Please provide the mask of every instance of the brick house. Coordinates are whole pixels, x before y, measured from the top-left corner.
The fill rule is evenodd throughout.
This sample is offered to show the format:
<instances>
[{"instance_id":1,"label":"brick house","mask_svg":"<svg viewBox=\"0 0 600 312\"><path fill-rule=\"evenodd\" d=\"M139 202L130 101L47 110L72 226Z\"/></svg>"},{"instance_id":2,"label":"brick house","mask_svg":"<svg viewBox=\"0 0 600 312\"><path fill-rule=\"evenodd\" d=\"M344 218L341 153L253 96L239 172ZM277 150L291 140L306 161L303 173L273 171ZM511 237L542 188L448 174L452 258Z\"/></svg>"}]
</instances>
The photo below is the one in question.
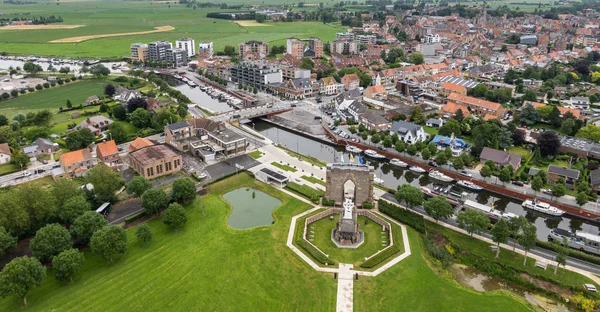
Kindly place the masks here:
<instances>
[{"instance_id":1,"label":"brick house","mask_svg":"<svg viewBox=\"0 0 600 312\"><path fill-rule=\"evenodd\" d=\"M515 171L520 167L521 163L521 156L520 156L503 151L498 150L487 147L484 147L480 155L480 161L483 163L488 160L492 160L497 166L503 167L511 165Z\"/></svg>"},{"instance_id":2,"label":"brick house","mask_svg":"<svg viewBox=\"0 0 600 312\"><path fill-rule=\"evenodd\" d=\"M358 89L360 84L360 79L357 74L346 74L341 78L341 82L344 86L346 90L351 90Z\"/></svg>"},{"instance_id":3,"label":"brick house","mask_svg":"<svg viewBox=\"0 0 600 312\"><path fill-rule=\"evenodd\" d=\"M553 165L549 165L547 172L548 180L553 183L557 181L560 177L564 178L567 188L572 189L576 186L576 182L580 175L580 171L578 170L571 169Z\"/></svg>"},{"instance_id":4,"label":"brick house","mask_svg":"<svg viewBox=\"0 0 600 312\"><path fill-rule=\"evenodd\" d=\"M147 146L129 153L129 161L131 168L147 179L151 179L177 172L181 170L182 164L182 157L166 145L160 144L162 145L157 145Z\"/></svg>"},{"instance_id":5,"label":"brick house","mask_svg":"<svg viewBox=\"0 0 600 312\"><path fill-rule=\"evenodd\" d=\"M120 157L118 153L118 149L116 144L114 140L103 142L99 143L96 147L96 157L102 162L109 166L117 165L120 161Z\"/></svg>"},{"instance_id":6,"label":"brick house","mask_svg":"<svg viewBox=\"0 0 600 312\"><path fill-rule=\"evenodd\" d=\"M92 168L94 165L92 156L88 148L74 151L63 154L60 157L60 164L65 173L73 177L79 177L85 175L88 169Z\"/></svg>"}]
</instances>

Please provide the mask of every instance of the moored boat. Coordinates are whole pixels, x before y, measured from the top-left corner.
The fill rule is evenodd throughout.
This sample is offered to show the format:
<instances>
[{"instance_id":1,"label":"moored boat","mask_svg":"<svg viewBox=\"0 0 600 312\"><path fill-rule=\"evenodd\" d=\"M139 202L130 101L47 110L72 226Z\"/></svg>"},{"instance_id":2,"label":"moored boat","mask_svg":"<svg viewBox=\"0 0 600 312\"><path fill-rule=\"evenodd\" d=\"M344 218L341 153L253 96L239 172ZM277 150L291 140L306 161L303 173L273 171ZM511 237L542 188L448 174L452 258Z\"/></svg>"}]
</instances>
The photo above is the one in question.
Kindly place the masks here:
<instances>
[{"instance_id":1,"label":"moored boat","mask_svg":"<svg viewBox=\"0 0 600 312\"><path fill-rule=\"evenodd\" d=\"M404 162L399 160L399 159L394 158L390 160L390 165L392 165L398 167L404 168L408 167L408 164Z\"/></svg>"},{"instance_id":2,"label":"moored boat","mask_svg":"<svg viewBox=\"0 0 600 312\"><path fill-rule=\"evenodd\" d=\"M509 212L503 212L495 209L486 205L480 204L471 200L466 200L463 205L465 208L470 209L478 210L482 212L487 216L493 221L497 221L501 218L506 219L504 220L509 220L513 218L518 217L516 214Z\"/></svg>"},{"instance_id":3,"label":"moored boat","mask_svg":"<svg viewBox=\"0 0 600 312\"><path fill-rule=\"evenodd\" d=\"M383 159L387 158L385 156L380 154L375 151L371 150L367 150L365 151L364 152L365 156L369 157L373 159Z\"/></svg>"},{"instance_id":4,"label":"moored boat","mask_svg":"<svg viewBox=\"0 0 600 312\"><path fill-rule=\"evenodd\" d=\"M534 200L525 200L522 204L523 207L537 211L543 213L554 216L562 216L565 212L555 207L550 205L547 203L542 202L537 198L532 199Z\"/></svg>"},{"instance_id":5,"label":"moored boat","mask_svg":"<svg viewBox=\"0 0 600 312\"><path fill-rule=\"evenodd\" d=\"M452 182L454 179L448 176L447 176L440 172L436 170L431 170L428 176L436 180L444 182Z\"/></svg>"},{"instance_id":6,"label":"moored boat","mask_svg":"<svg viewBox=\"0 0 600 312\"><path fill-rule=\"evenodd\" d=\"M420 189L424 194L425 196L429 197L440 196L445 197L452 206L456 206L460 203L455 199L447 194L438 191L434 189L431 189L427 187L420 187Z\"/></svg>"},{"instance_id":7,"label":"moored boat","mask_svg":"<svg viewBox=\"0 0 600 312\"><path fill-rule=\"evenodd\" d=\"M409 170L417 173L425 173L428 172L424 169L420 167L416 166L411 166L410 165Z\"/></svg>"},{"instance_id":8,"label":"moored boat","mask_svg":"<svg viewBox=\"0 0 600 312\"><path fill-rule=\"evenodd\" d=\"M346 150L347 152L356 153L361 153L363 150L357 147L350 145L346 145Z\"/></svg>"},{"instance_id":9,"label":"moored boat","mask_svg":"<svg viewBox=\"0 0 600 312\"><path fill-rule=\"evenodd\" d=\"M384 182L384 180L378 177L374 177L374 183L379 184L383 184Z\"/></svg>"},{"instance_id":10,"label":"moored boat","mask_svg":"<svg viewBox=\"0 0 600 312\"><path fill-rule=\"evenodd\" d=\"M463 187L476 192L483 190L483 188L469 181L461 180L457 182L456 185Z\"/></svg>"}]
</instances>

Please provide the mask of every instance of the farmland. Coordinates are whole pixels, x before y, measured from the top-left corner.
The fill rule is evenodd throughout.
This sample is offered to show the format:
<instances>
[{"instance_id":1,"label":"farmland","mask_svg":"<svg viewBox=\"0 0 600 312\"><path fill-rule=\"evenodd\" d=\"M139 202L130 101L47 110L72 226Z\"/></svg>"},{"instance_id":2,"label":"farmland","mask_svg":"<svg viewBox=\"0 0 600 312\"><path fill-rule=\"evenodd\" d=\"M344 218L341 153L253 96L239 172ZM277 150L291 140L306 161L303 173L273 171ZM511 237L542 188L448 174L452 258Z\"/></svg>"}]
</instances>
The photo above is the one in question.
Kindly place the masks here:
<instances>
[{"instance_id":1,"label":"farmland","mask_svg":"<svg viewBox=\"0 0 600 312\"><path fill-rule=\"evenodd\" d=\"M260 40L279 45L284 44L285 38L292 36L304 37L315 36L327 41L335 38L335 33L347 30L338 24L328 25L319 22L265 23L277 27L251 26L241 26L232 21L206 18L206 13L220 11L217 7L192 9L183 5L143 1L129 2L109 0L105 1L63 2L58 5L49 5L44 2L32 5L11 5L0 2L0 12L6 14L27 12L35 16L57 15L64 19L64 24L86 26L68 29L6 30L0 30L0 51L20 55L47 55L89 58L104 57L102 58L128 56L130 44L134 42L148 42L160 40L174 41L182 37L190 37L198 42L203 41L213 41L217 51L228 45L236 46L240 43L249 40ZM52 41L75 37L151 31L160 26L173 26L174 30L163 32L87 40L82 42L60 43L48 43Z\"/></svg>"}]
</instances>

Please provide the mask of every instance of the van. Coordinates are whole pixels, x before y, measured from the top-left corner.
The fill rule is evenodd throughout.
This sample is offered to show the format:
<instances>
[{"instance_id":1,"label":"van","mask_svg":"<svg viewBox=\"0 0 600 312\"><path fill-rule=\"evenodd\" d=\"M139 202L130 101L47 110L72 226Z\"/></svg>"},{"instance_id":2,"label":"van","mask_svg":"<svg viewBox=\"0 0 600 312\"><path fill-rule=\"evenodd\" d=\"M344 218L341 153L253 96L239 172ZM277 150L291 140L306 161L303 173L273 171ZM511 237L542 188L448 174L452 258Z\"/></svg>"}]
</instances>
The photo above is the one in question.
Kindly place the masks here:
<instances>
[{"instance_id":1,"label":"van","mask_svg":"<svg viewBox=\"0 0 600 312\"><path fill-rule=\"evenodd\" d=\"M241 118L241 115L237 114L234 114L233 117L234 119L238 119Z\"/></svg>"}]
</instances>

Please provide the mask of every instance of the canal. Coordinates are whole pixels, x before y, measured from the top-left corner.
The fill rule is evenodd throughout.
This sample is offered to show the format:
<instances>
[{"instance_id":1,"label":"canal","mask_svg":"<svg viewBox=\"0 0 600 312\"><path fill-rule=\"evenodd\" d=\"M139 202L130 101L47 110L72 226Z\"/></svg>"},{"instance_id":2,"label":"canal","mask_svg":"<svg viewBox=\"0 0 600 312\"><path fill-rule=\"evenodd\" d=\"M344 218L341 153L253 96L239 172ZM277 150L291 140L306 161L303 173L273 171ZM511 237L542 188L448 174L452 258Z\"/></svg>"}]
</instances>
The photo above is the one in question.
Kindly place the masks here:
<instances>
[{"instance_id":1,"label":"canal","mask_svg":"<svg viewBox=\"0 0 600 312\"><path fill-rule=\"evenodd\" d=\"M475 193L453 185L451 190L459 193L466 191L469 195L469 199L490 206L494 203L494 208L503 211L525 216L531 222L535 224L538 230L538 239L545 241L550 229L557 228L573 231L583 231L599 235L600 231L598 226L570 216L554 217L525 209L521 206L521 202L510 198L486 191ZM255 124L255 130L277 143L278 142L291 150L329 162L339 161L340 154L344 153L346 162L348 159L348 154L343 147L336 147L319 142L258 120ZM431 187L437 185L451 186L451 184L434 181L427 176L391 166L386 162L373 161L369 159L365 159L369 165L374 167L376 176L382 179L386 187L396 188L400 185L407 183L418 187L423 186Z\"/></svg>"},{"instance_id":2,"label":"canal","mask_svg":"<svg viewBox=\"0 0 600 312\"><path fill-rule=\"evenodd\" d=\"M213 112L217 113L221 113L231 111L235 109L225 102L221 102L217 99L212 97L205 92L202 91L200 87L192 87L185 83L169 75L160 75L170 86L179 91L190 99L194 103Z\"/></svg>"}]
</instances>

